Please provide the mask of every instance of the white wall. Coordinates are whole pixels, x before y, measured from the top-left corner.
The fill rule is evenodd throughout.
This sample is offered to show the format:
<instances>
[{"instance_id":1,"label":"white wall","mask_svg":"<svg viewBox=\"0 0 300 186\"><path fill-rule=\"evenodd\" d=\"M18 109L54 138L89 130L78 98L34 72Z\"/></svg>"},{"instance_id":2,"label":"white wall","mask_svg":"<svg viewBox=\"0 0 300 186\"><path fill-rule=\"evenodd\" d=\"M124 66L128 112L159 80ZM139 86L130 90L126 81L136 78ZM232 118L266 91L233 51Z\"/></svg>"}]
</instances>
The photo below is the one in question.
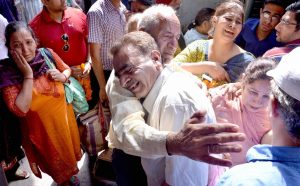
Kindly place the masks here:
<instances>
[{"instance_id":1,"label":"white wall","mask_svg":"<svg viewBox=\"0 0 300 186\"><path fill-rule=\"evenodd\" d=\"M193 21L197 13L201 8L205 8L207 7L211 8L215 8L216 6L220 1L221 0L182 0L182 3L180 9L178 10L178 14L181 22L182 28L186 28L190 22L191 23ZM245 4L245 14L246 18L248 17L251 6L253 2L253 0L244 0Z\"/></svg>"},{"instance_id":2,"label":"white wall","mask_svg":"<svg viewBox=\"0 0 300 186\"><path fill-rule=\"evenodd\" d=\"M182 0L182 3L180 9L178 10L178 14L181 22L182 28L183 28L187 27L189 23L191 23L194 19L198 11L202 8L208 7L211 8L215 8L216 4L220 1L218 0Z\"/></svg>"}]
</instances>

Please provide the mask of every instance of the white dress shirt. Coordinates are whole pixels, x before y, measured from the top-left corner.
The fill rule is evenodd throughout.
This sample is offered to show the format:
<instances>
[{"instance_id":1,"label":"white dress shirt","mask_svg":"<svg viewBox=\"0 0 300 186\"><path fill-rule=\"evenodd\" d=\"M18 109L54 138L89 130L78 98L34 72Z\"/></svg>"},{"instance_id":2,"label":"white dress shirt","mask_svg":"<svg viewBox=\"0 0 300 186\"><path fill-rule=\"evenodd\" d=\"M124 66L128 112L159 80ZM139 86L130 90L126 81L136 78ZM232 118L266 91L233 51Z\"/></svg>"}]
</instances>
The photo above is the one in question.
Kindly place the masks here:
<instances>
[{"instance_id":1,"label":"white dress shirt","mask_svg":"<svg viewBox=\"0 0 300 186\"><path fill-rule=\"evenodd\" d=\"M114 74L113 70L106 86L106 90L109 100L112 117L112 119L108 135L106 138L111 148L116 148L120 149L129 154L137 156L152 158L163 157L167 155L166 144L166 140L168 132L164 131L160 131L152 127L145 123L144 116L144 111L142 105L138 99L129 91L121 87L119 80Z\"/></svg>"},{"instance_id":2,"label":"white dress shirt","mask_svg":"<svg viewBox=\"0 0 300 186\"><path fill-rule=\"evenodd\" d=\"M201 110L207 112L204 123L213 123L216 121L214 112L210 102L201 89L191 76L184 72L174 71L168 66L163 70L149 93L145 99L143 105L149 115L148 116L147 123L151 126L162 131L173 131L177 132L181 130L185 122L197 111ZM180 156L166 156L161 158L142 158L142 164L147 176L149 186L161 185L164 180L170 185L175 186L196 186L207 185L208 181L208 164L201 162L192 160L186 157Z\"/></svg>"}]
</instances>

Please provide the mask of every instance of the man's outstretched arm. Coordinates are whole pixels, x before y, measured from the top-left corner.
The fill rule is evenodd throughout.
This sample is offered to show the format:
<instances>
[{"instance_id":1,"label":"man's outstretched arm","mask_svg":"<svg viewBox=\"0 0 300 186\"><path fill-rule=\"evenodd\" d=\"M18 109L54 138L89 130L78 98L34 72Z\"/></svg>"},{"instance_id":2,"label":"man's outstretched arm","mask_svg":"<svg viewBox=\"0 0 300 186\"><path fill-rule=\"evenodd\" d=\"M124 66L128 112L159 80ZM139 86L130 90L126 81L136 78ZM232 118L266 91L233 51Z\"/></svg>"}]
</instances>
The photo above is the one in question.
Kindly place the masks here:
<instances>
[{"instance_id":1,"label":"man's outstretched arm","mask_svg":"<svg viewBox=\"0 0 300 186\"><path fill-rule=\"evenodd\" d=\"M208 150L209 146L211 146L210 153L238 152L241 151L241 147L237 145L223 145L220 143L239 141L244 140L244 135L236 132L238 131L238 125L228 124L202 124L203 113L195 113L186 123L181 131L176 133L165 131L160 131L150 126L145 122L143 109L139 100L135 98L133 94L120 86L119 80L115 77L111 76L107 83L107 94L109 98L112 115L112 121L108 137L110 146L120 149L129 154L150 158L154 158L168 155L169 154L186 156L192 159L206 162L212 164L227 165L231 164L230 160L225 160L217 159L209 155Z\"/></svg>"}]
</instances>

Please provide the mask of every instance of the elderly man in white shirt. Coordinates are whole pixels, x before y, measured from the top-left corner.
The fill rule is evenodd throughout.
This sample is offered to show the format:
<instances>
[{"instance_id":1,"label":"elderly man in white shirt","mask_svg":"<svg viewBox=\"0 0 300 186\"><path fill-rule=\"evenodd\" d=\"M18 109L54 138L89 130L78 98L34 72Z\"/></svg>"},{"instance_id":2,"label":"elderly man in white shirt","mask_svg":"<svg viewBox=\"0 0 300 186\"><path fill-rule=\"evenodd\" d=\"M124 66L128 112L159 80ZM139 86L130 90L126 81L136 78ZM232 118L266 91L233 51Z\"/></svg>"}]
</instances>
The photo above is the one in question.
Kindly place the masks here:
<instances>
[{"instance_id":1,"label":"elderly man in white shirt","mask_svg":"<svg viewBox=\"0 0 300 186\"><path fill-rule=\"evenodd\" d=\"M161 131L171 131L178 132L183 128L184 122L190 118L193 113L200 110L205 113L203 121L207 123L213 123L216 121L213 109L208 99L197 83L192 79L190 75L182 71L177 71L171 66L162 67L161 56L157 45L153 38L145 32L139 31L127 34L118 42L112 47L111 52L113 56L113 65L115 70L115 74L119 79L121 86L131 92L139 99L144 99L142 102L147 114L147 123L151 126ZM162 185L165 182L170 185L207 185L208 181L208 164L190 159L186 157L174 155L175 156L163 156L156 158L142 158L142 163L147 176L148 184L150 186Z\"/></svg>"},{"instance_id":2,"label":"elderly man in white shirt","mask_svg":"<svg viewBox=\"0 0 300 186\"><path fill-rule=\"evenodd\" d=\"M207 150L209 145L213 145L213 148L209 150L213 153L234 152L238 152L241 150L240 146L230 145L218 145L218 143L224 143L230 141L239 141L244 139L244 135L237 133L238 126L231 124L219 124L215 125L205 124L190 124L192 123L199 122L198 118L201 120L202 113L196 113L194 118L186 122L185 129L178 133L167 131L160 131L152 127L145 123L143 107L137 98L129 91L121 87L118 79L112 74L107 83L106 91L109 97L110 107L112 114L112 124L107 137L110 147L118 148L123 150L127 153L144 157L154 157L171 154L183 155L193 159L208 162L214 164L227 165L231 165L230 160L216 159L208 155ZM180 23L173 8L163 5L155 5L143 11L142 19L139 24L138 28L150 34L156 41L162 56L163 64L169 64L175 52L174 48L177 48L177 42L180 32ZM210 134L209 138L204 137Z\"/></svg>"},{"instance_id":3,"label":"elderly man in white shirt","mask_svg":"<svg viewBox=\"0 0 300 186\"><path fill-rule=\"evenodd\" d=\"M213 153L234 152L239 152L242 147L235 145L225 145L220 143L232 141L239 141L244 139L244 134L237 133L238 129L236 125L225 123L213 125L209 124L194 124L202 122L203 113L197 112L192 119L188 120L180 132L165 131L161 131L147 124L144 119L145 114L143 106L137 98L129 91L121 87L118 79L112 73L107 83L106 91L109 98L110 107L112 114L112 121L107 139L111 148L122 150L127 154L149 158L168 156L169 154L185 156L195 160L208 162L212 164L227 165L231 165L230 160L218 159L211 156L208 151ZM143 12L141 20L138 25L138 29L147 32L154 38L158 45L164 65L170 63L177 48L177 40L180 34L180 23L175 12L172 8L165 5L154 5ZM125 173L123 171L121 176L129 173L131 169L125 168ZM130 176L127 175L122 177L128 178ZM114 163L114 154L113 152L113 165ZM120 169L125 166L119 166ZM121 163L125 161L121 159Z\"/></svg>"}]
</instances>

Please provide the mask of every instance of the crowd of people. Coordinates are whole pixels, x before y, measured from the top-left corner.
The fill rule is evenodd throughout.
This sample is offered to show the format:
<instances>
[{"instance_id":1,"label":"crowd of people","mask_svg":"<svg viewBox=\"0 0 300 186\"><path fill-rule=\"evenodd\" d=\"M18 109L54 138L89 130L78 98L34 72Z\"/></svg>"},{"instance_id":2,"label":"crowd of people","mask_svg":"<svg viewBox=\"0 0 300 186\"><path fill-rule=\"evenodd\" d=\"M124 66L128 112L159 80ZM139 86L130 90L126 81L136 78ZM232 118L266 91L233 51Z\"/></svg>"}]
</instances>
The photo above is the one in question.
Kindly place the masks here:
<instances>
[{"instance_id":1,"label":"crowd of people","mask_svg":"<svg viewBox=\"0 0 300 186\"><path fill-rule=\"evenodd\" d=\"M76 175L79 171L77 163L82 157L77 119L78 115L66 98L65 84L70 83L69 77L75 78L83 88L90 110L99 104L109 108L112 116L107 137L108 146L113 149L112 164L116 177L116 184L122 186L147 185L151 186L216 185L299 185L300 159L297 154L300 150L300 98L298 93L300 89L299 59L300 55L300 1L266 0L260 10L260 17L245 19L243 2L238 0L221 0L216 7L201 8L186 32L182 27L176 12L180 6L182 0L100 0L94 1L66 0L30 0L22 1L1 0L0 11L0 164L0 185L7 185L7 180L25 179L30 176L28 172L20 169L18 161L26 155L33 174L41 179L41 171L51 176L58 185L81 185Z\"/></svg>"}]
</instances>

